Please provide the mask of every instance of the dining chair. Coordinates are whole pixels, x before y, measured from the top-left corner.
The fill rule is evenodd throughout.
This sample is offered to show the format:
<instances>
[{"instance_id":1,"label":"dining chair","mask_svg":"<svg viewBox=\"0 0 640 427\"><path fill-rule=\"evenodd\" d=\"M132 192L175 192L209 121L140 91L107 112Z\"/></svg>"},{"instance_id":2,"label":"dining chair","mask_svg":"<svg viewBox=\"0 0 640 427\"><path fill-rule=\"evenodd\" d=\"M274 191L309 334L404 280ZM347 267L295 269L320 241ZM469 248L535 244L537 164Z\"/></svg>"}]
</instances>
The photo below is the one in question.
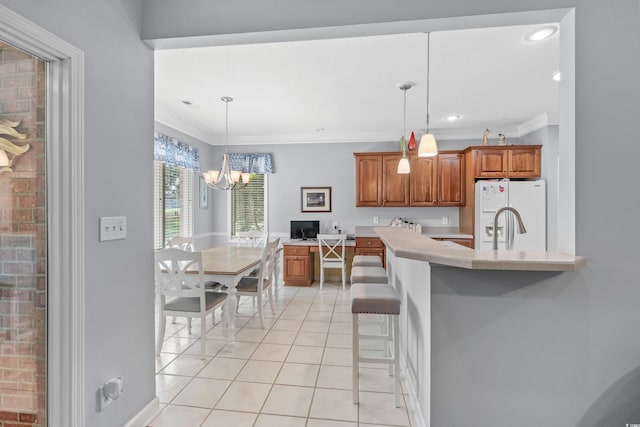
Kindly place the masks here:
<instances>
[{"instance_id":1,"label":"dining chair","mask_svg":"<svg viewBox=\"0 0 640 427\"><path fill-rule=\"evenodd\" d=\"M183 250L192 251L194 250L194 245L192 236L173 236L168 242L168 246L174 248L178 248Z\"/></svg>"},{"instance_id":2,"label":"dining chair","mask_svg":"<svg viewBox=\"0 0 640 427\"><path fill-rule=\"evenodd\" d=\"M272 291L273 271L276 260L276 252L280 240L279 238L271 242L267 242L263 252L257 276L248 275L241 278L236 286L237 296L239 301L240 296L247 296L256 297L257 301L257 307L261 326L264 330L263 297L266 292L272 313L275 314Z\"/></svg>"},{"instance_id":3,"label":"dining chair","mask_svg":"<svg viewBox=\"0 0 640 427\"><path fill-rule=\"evenodd\" d=\"M249 230L251 231L241 232L237 233L237 245L243 247L265 247L268 241L268 233L263 231L257 230Z\"/></svg>"},{"instance_id":4,"label":"dining chair","mask_svg":"<svg viewBox=\"0 0 640 427\"><path fill-rule=\"evenodd\" d=\"M317 237L319 249L320 267L320 290L322 290L324 282L324 277L325 269L341 269L342 285L342 289L345 289L346 274L345 257L346 234L318 234Z\"/></svg>"},{"instance_id":5,"label":"dining chair","mask_svg":"<svg viewBox=\"0 0 640 427\"><path fill-rule=\"evenodd\" d=\"M204 286L204 276L201 252L195 252L174 248L168 248L155 251L155 271L156 293L159 299L158 318L158 334L156 346L156 355L160 354L164 340L166 317L173 316L188 318L188 330L191 335L191 318L199 318L201 322L201 358L205 359L206 337L206 316L211 313L213 319L213 314L216 308L221 307L223 312L222 320L225 320L224 309L224 304L227 294L220 292L206 292Z\"/></svg>"}]
</instances>

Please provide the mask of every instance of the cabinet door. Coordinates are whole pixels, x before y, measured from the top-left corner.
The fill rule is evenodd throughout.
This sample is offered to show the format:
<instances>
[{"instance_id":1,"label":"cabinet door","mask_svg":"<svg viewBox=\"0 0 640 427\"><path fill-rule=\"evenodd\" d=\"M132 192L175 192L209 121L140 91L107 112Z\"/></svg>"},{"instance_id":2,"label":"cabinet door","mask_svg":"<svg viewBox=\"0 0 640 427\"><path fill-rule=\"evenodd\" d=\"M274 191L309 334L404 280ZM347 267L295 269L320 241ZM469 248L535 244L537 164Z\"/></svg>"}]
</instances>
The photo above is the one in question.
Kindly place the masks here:
<instances>
[{"instance_id":1,"label":"cabinet door","mask_svg":"<svg viewBox=\"0 0 640 427\"><path fill-rule=\"evenodd\" d=\"M534 178L541 176L541 150L539 146L533 146L529 147L523 146L514 147L509 150L509 177Z\"/></svg>"},{"instance_id":2,"label":"cabinet door","mask_svg":"<svg viewBox=\"0 0 640 427\"><path fill-rule=\"evenodd\" d=\"M284 281L293 283L295 282L302 283L309 281L309 256L285 256L283 260L284 262Z\"/></svg>"},{"instance_id":3,"label":"cabinet door","mask_svg":"<svg viewBox=\"0 0 640 427\"><path fill-rule=\"evenodd\" d=\"M438 206L464 206L464 153L448 153L437 155L437 174L438 178L437 185L437 201Z\"/></svg>"},{"instance_id":4,"label":"cabinet door","mask_svg":"<svg viewBox=\"0 0 640 427\"><path fill-rule=\"evenodd\" d=\"M387 155L382 156L382 206L389 207L402 207L409 206L409 174L398 174L397 171L398 164L401 158L401 154Z\"/></svg>"},{"instance_id":5,"label":"cabinet door","mask_svg":"<svg viewBox=\"0 0 640 427\"><path fill-rule=\"evenodd\" d=\"M410 205L423 207L436 206L437 202L438 161L436 157L420 157L416 156L411 158L410 191Z\"/></svg>"},{"instance_id":6,"label":"cabinet door","mask_svg":"<svg viewBox=\"0 0 640 427\"><path fill-rule=\"evenodd\" d=\"M382 156L360 156L356 155L356 207L371 207L382 206Z\"/></svg>"},{"instance_id":7,"label":"cabinet door","mask_svg":"<svg viewBox=\"0 0 640 427\"><path fill-rule=\"evenodd\" d=\"M508 150L504 149L484 149L473 150L475 151L475 175L479 178L494 178L505 177L508 171Z\"/></svg>"}]
</instances>

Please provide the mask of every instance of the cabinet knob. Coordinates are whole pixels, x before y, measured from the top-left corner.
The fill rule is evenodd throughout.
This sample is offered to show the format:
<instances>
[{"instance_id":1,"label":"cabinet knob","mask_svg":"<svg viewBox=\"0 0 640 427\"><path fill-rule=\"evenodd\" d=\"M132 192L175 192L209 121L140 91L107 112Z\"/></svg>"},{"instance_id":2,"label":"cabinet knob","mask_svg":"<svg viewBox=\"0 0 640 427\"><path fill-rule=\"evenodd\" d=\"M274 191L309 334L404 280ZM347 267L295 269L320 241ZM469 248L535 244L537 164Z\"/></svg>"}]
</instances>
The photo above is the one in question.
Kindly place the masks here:
<instances>
[{"instance_id":1,"label":"cabinet knob","mask_svg":"<svg viewBox=\"0 0 640 427\"><path fill-rule=\"evenodd\" d=\"M368 245L372 245L370 244L373 242L369 241L367 243Z\"/></svg>"}]
</instances>

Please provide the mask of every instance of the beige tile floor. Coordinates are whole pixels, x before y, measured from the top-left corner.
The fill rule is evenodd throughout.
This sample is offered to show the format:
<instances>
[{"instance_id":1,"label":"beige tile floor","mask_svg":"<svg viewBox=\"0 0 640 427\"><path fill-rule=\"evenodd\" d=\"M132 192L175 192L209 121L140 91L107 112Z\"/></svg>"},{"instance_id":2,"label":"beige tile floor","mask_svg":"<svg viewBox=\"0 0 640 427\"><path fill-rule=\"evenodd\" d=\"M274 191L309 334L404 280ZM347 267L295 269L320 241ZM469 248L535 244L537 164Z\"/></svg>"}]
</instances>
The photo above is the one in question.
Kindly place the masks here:
<instances>
[{"instance_id":1,"label":"beige tile floor","mask_svg":"<svg viewBox=\"0 0 640 427\"><path fill-rule=\"evenodd\" d=\"M403 395L401 408L394 407L393 378L389 376L385 365L362 364L360 370L360 404L352 404L351 319L348 288L343 292L337 283L326 283L321 292L315 282L313 287L282 287L275 303L275 315L265 306L265 329L261 329L251 298L242 298L236 319L235 343L232 350L227 346L222 331L218 311L215 326L208 317L206 328L206 359L200 360L200 324L195 319L191 336L187 333L185 318L178 318L175 325L169 319L161 356L156 357L156 391L161 403L161 412L149 423L153 427L340 427L411 426L408 396ZM372 353L378 352L379 342L362 342L361 346Z\"/></svg>"}]
</instances>

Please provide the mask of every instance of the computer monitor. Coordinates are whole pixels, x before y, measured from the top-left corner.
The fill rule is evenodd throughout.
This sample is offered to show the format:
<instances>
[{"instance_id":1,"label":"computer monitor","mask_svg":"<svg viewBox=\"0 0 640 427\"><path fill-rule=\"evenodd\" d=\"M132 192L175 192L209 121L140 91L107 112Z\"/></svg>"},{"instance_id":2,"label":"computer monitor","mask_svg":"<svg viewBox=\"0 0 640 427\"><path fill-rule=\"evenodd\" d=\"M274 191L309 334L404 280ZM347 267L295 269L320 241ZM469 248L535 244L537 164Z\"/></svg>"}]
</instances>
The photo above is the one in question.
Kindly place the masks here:
<instances>
[{"instance_id":1,"label":"computer monitor","mask_svg":"<svg viewBox=\"0 0 640 427\"><path fill-rule=\"evenodd\" d=\"M317 220L308 220L304 221L300 220L291 220L290 223L290 239L316 239L318 234L320 230L319 221Z\"/></svg>"}]
</instances>

